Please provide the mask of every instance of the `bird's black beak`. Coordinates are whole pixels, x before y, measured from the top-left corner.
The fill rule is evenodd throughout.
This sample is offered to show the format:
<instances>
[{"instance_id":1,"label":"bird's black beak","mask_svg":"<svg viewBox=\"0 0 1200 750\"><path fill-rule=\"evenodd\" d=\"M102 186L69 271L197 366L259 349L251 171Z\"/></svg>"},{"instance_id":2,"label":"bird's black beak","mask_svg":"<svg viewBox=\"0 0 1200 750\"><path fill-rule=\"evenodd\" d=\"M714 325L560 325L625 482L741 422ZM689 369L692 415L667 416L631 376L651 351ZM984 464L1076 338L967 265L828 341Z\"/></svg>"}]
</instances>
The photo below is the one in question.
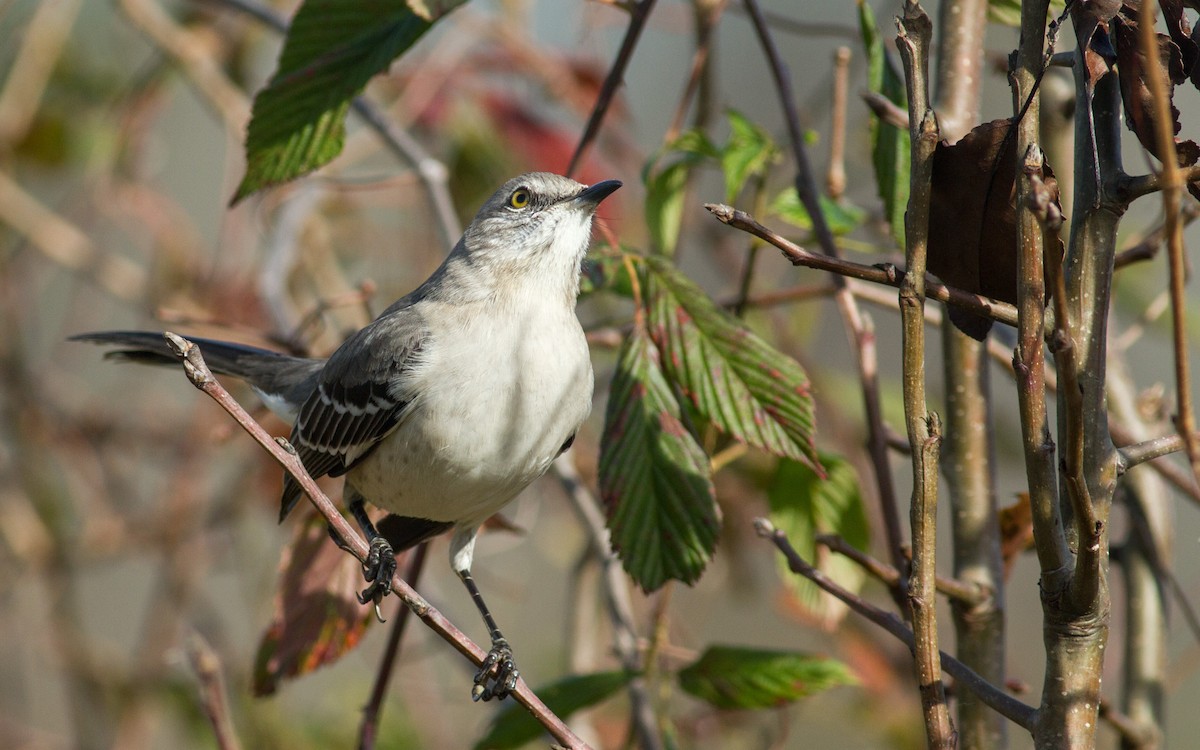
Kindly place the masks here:
<instances>
[{"instance_id":1,"label":"bird's black beak","mask_svg":"<svg viewBox=\"0 0 1200 750\"><path fill-rule=\"evenodd\" d=\"M576 196L574 200L579 203L589 204L593 206L597 205L612 193L622 186L622 182L618 180L606 180L587 187Z\"/></svg>"}]
</instances>

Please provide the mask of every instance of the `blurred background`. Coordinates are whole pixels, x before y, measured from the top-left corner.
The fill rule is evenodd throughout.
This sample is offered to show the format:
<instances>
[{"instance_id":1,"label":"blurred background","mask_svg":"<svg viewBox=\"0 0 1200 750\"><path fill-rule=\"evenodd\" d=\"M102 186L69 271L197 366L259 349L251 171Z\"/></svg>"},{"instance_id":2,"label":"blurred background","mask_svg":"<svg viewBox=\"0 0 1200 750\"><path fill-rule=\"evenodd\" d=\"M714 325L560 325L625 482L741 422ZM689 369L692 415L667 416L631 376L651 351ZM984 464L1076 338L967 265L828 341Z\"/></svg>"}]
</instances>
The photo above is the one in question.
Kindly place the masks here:
<instances>
[{"instance_id":1,"label":"blurred background","mask_svg":"<svg viewBox=\"0 0 1200 750\"><path fill-rule=\"evenodd\" d=\"M0 2L0 747L213 747L196 666L215 666L224 677L234 728L247 748L351 746L386 637L386 627L365 626L358 649L259 698L253 695L256 652L276 612L283 551L304 530L301 521L275 524L281 471L220 410L173 369L153 370L105 362L97 348L64 341L73 333L110 328L166 329L321 355L427 276L450 247L418 174L352 115L345 151L332 165L305 179L228 206L244 168L242 143L251 97L273 70L281 36L233 2L5 0ZM445 167L460 224L506 178L535 168L563 172L628 23L627 13L607 2L475 0L444 19L367 92L383 113ZM667 629L663 658L689 662L709 643L808 649L849 663L860 682L773 711L713 713L681 691L666 697L683 747L921 747L925 739L906 650L862 619L814 619L780 583L774 549L755 538L749 521L765 512L762 464L750 456L742 468L716 477L725 526L717 556L699 584L652 596L631 594L641 633L658 621ZM509 525L482 536L474 570L534 687L572 671L615 668L587 557L587 539L558 482L547 477L504 512ZM626 186L600 208L603 233L634 249L646 247L641 172L671 131L696 44L692 3L663 0L655 11L579 180L622 179ZM845 198L867 214L851 238L873 263L895 259L868 162L865 69L853 3L764 1L810 135L811 156L822 170L827 163L834 51L851 48ZM382 747L463 747L480 737L498 708L468 701L471 667L417 622L409 626L381 723ZM753 309L748 318L808 368L818 394L820 447L864 467L862 408L848 343L827 296L798 305ZM719 23L703 97L715 140L728 135L725 108L737 109L784 143L782 120L765 63L739 3ZM1142 326L1128 364L1150 410L1163 399L1156 384L1170 382L1169 328L1152 310L1167 275L1161 258L1121 274L1113 335ZM724 199L716 172L697 180L683 212L679 263L718 300L733 295L748 240L711 219L701 204ZM1036 704L1042 657L1036 563L1018 558L1008 589L1010 679ZM618 299L595 295L582 301L581 315L593 330L598 402L573 454L585 482L594 488L598 439L618 328L631 311ZM1183 744L1200 733L1200 648L1182 625L1171 638L1167 734ZM487 636L447 565L445 539L434 542L418 590L477 641ZM1024 485L1010 379L994 366L1001 505L1010 505ZM1183 593L1200 597L1200 512L1177 496L1175 575ZM1016 43L1016 30L991 24L983 120L1012 112L1003 63ZM901 426L898 317L875 308L886 415ZM627 705L620 697L571 722L600 747L622 746ZM753 280L759 292L824 283L821 273L794 268L770 254ZM1158 202L1147 198L1121 226L1134 240L1157 222ZM277 435L288 431L244 389L230 388ZM872 2L886 39L899 3ZM1196 92L1179 91L1184 125L1197 122ZM793 167L784 158L769 176L777 190L790 182ZM1131 139L1125 161L1132 172L1147 166ZM908 494L907 465L895 459L899 496ZM867 582L864 595L888 607L884 588ZM296 4L278 1L268 8L287 17ZM870 481L862 481L868 513L875 508ZM1119 641L1123 615L1114 607L1113 640ZM1012 747L1028 746L1028 738L1012 730Z\"/></svg>"}]
</instances>

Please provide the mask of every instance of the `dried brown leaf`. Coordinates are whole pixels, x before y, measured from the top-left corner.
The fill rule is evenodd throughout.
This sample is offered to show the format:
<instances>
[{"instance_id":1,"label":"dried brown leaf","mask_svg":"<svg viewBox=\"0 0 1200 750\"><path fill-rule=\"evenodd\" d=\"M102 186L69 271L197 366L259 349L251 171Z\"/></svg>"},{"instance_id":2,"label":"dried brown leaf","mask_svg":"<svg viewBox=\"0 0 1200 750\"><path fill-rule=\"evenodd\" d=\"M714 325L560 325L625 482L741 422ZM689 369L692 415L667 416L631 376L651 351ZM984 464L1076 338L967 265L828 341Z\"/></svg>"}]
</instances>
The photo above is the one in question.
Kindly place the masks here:
<instances>
[{"instance_id":1,"label":"dried brown leaf","mask_svg":"<svg viewBox=\"0 0 1200 750\"><path fill-rule=\"evenodd\" d=\"M374 619L373 610L358 603L356 591L363 586L361 566L357 560L336 547L329 538L325 522L313 513L307 522L297 526L296 536L284 551L281 563L282 576L274 604L274 616L261 642L256 660L253 689L256 696L270 695L277 690L281 681L310 672L335 660L357 646L369 623Z\"/></svg>"},{"instance_id":2,"label":"dried brown leaf","mask_svg":"<svg viewBox=\"0 0 1200 750\"><path fill-rule=\"evenodd\" d=\"M1017 263L1018 243L1015 204L1015 139L1009 138L1010 120L1001 119L979 125L956 144L939 143L934 156L927 268L947 284L1013 304L1017 303ZM951 306L950 318L961 331L981 340L991 326L991 321ZM1047 165L1044 178L1052 203L1058 204L1057 182Z\"/></svg>"}]
</instances>

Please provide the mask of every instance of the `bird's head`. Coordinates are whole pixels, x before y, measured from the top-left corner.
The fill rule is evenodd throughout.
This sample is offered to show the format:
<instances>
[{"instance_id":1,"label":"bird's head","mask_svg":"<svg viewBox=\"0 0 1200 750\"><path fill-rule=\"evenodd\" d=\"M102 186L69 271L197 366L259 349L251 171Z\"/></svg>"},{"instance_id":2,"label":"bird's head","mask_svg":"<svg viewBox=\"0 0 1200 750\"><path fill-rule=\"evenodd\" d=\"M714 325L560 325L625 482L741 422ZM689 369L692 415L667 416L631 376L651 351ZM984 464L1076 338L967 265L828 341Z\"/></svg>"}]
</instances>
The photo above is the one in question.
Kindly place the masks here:
<instances>
[{"instance_id":1,"label":"bird's head","mask_svg":"<svg viewBox=\"0 0 1200 750\"><path fill-rule=\"evenodd\" d=\"M609 180L587 186L565 177L551 173L533 172L509 180L487 200L467 229L460 247L473 265L477 264L502 277L514 274L545 276L546 283L565 282L571 289L577 289L580 265L589 243L592 218L601 201L622 185L621 181Z\"/></svg>"}]
</instances>

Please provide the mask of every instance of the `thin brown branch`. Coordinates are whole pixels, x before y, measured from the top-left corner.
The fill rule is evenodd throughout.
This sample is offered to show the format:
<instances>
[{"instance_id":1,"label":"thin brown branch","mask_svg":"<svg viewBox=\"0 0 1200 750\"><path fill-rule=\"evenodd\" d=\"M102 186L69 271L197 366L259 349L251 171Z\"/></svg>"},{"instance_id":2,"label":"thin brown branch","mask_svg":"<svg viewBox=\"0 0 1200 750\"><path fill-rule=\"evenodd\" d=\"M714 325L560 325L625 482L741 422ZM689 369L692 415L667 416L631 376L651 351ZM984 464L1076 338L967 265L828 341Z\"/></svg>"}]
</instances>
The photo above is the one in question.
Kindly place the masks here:
<instances>
[{"instance_id":1,"label":"thin brown branch","mask_svg":"<svg viewBox=\"0 0 1200 750\"><path fill-rule=\"evenodd\" d=\"M379 717L395 665L400 653L400 645L411 611L408 607L402 607L393 621L383 655L380 659L374 684L360 724L358 746L359 750L370 750L374 748L378 734ZM416 586L424 565L428 549L428 543L422 542L410 553L403 579Z\"/></svg>"},{"instance_id":2,"label":"thin brown branch","mask_svg":"<svg viewBox=\"0 0 1200 750\"><path fill-rule=\"evenodd\" d=\"M837 275L897 288L902 284L905 272L891 264L867 265L828 255L819 255L810 252L762 225L750 214L723 204L708 203L704 207L723 223L761 238L778 248L792 264L831 272ZM926 297L948 304L953 304L981 316L1013 326L1017 325L1017 311L1013 305L943 284L932 279L926 279Z\"/></svg>"},{"instance_id":3,"label":"thin brown branch","mask_svg":"<svg viewBox=\"0 0 1200 750\"><path fill-rule=\"evenodd\" d=\"M841 198L846 189L845 153L849 68L851 52L849 47L841 46L835 50L833 61L833 83L832 88L829 160L826 175L826 190L830 198L837 200Z\"/></svg>"},{"instance_id":4,"label":"thin brown branch","mask_svg":"<svg viewBox=\"0 0 1200 750\"><path fill-rule=\"evenodd\" d=\"M1177 404L1177 425L1194 476L1200 481L1200 439L1196 435L1196 420L1192 401L1189 354L1186 325L1186 276L1183 226L1180 217L1180 207L1186 179L1179 166L1174 135L1171 93L1160 56L1155 24L1159 4L1157 0L1148 0L1141 5L1139 17L1139 43L1146 60L1146 81L1155 110L1154 122L1161 166L1162 197L1164 210L1164 227L1168 250Z\"/></svg>"},{"instance_id":5,"label":"thin brown branch","mask_svg":"<svg viewBox=\"0 0 1200 750\"><path fill-rule=\"evenodd\" d=\"M694 52L687 82L663 139L665 143L670 144L676 140L682 131L685 119L705 74L713 40L713 31L720 17L728 5L729 0L719 0L714 4L697 3L695 8L697 45Z\"/></svg>"},{"instance_id":6,"label":"thin brown branch","mask_svg":"<svg viewBox=\"0 0 1200 750\"><path fill-rule=\"evenodd\" d=\"M803 559L796 551L784 533L773 526L768 519L755 519L755 528L759 536L771 541L787 561L791 571L806 578L847 605L853 611L887 631L911 649L915 647L913 634L895 614L883 610L844 588ZM1005 693L998 687L988 682L956 658L944 652L939 655L943 669L955 679L959 685L966 688L999 713L1025 729L1032 730L1038 711Z\"/></svg>"},{"instance_id":7,"label":"thin brown branch","mask_svg":"<svg viewBox=\"0 0 1200 750\"><path fill-rule=\"evenodd\" d=\"M1106 699L1101 699L1099 707L1099 717L1108 723L1121 736L1123 748L1133 748L1137 750L1152 750L1161 747L1163 738L1161 732L1157 727L1136 721L1113 706L1111 702Z\"/></svg>"},{"instance_id":8,"label":"thin brown branch","mask_svg":"<svg viewBox=\"0 0 1200 750\"><path fill-rule=\"evenodd\" d=\"M579 167L586 152L597 135L617 89L623 81L625 72L656 0L639 0L632 8L630 22L618 53L601 89L579 142L571 158L565 173L568 177L573 175Z\"/></svg>"},{"instance_id":9,"label":"thin brown branch","mask_svg":"<svg viewBox=\"0 0 1200 750\"><path fill-rule=\"evenodd\" d=\"M231 720L226 690L220 660L217 654L199 632L193 630L186 636L185 647L189 662L197 676L199 683L201 704L205 715L212 727L219 750L238 750L240 746Z\"/></svg>"},{"instance_id":10,"label":"thin brown branch","mask_svg":"<svg viewBox=\"0 0 1200 750\"><path fill-rule=\"evenodd\" d=\"M1169 177L1166 172L1164 162L1164 171L1150 174L1134 176L1123 176L1118 183L1118 188L1121 198L1126 204L1131 203L1138 198L1160 191L1166 191ZM1176 175L1181 184L1185 184L1200 181L1200 164L1184 167L1179 167L1176 161ZM1153 33L1154 27L1152 23L1149 27ZM1174 153L1174 144L1169 149ZM1172 145L1175 137L1171 136Z\"/></svg>"},{"instance_id":11,"label":"thin brown branch","mask_svg":"<svg viewBox=\"0 0 1200 750\"><path fill-rule=\"evenodd\" d=\"M852 546L841 536L829 534L816 535L816 542L852 560L872 576L890 588L897 588L900 584L900 573L896 568L865 553ZM990 594L979 585L939 575L935 579L936 590L951 600L970 606L976 605L990 598Z\"/></svg>"},{"instance_id":12,"label":"thin brown branch","mask_svg":"<svg viewBox=\"0 0 1200 750\"><path fill-rule=\"evenodd\" d=\"M910 513L912 541L912 568L907 591L914 636L914 661L929 748L952 748L957 744L941 675L935 587L938 489L938 461L942 437L939 416L929 411L926 395L926 347L923 309L926 302L926 261L932 188L933 157L940 133L928 89L929 48L932 36L932 22L918 2L906 2L902 16L898 18L896 44L903 62L909 105L909 127L911 162L908 205L905 214L905 260L907 268L899 290L902 333L902 377L903 401L908 438L913 450L911 457L913 485Z\"/></svg>"},{"instance_id":13,"label":"thin brown branch","mask_svg":"<svg viewBox=\"0 0 1200 750\"><path fill-rule=\"evenodd\" d=\"M568 450L552 463L551 471L559 480L586 532L591 552L600 566L606 607L613 631L613 648L623 667L632 673L641 675L642 659L627 579L617 556L613 553L604 515L596 498L583 483L574 464L572 452ZM628 689L630 699L632 732L638 747L648 750L660 750L663 745L645 679L639 675L630 681Z\"/></svg>"},{"instance_id":14,"label":"thin brown branch","mask_svg":"<svg viewBox=\"0 0 1200 750\"><path fill-rule=\"evenodd\" d=\"M1071 327L1065 278L1061 258L1057 252L1052 251L1045 254L1046 269L1053 285L1052 297L1055 314L1055 329L1050 342L1060 383L1061 411L1065 418L1065 425L1061 428L1066 437L1063 458L1066 491L1073 511L1079 542L1071 591L1077 611L1085 611L1097 596L1101 573L1099 569L1102 557L1098 541L1100 529L1086 476L1085 442L1087 438L1084 414L1085 405L1078 375L1080 369L1076 339ZM1061 215L1046 214L1052 206L1047 188L1042 179L1044 163L1041 149L1032 145L1026 154L1022 172L1029 183L1029 190L1038 209L1035 213L1042 224L1046 246L1056 249L1059 244L1058 231L1062 224Z\"/></svg>"},{"instance_id":15,"label":"thin brown branch","mask_svg":"<svg viewBox=\"0 0 1200 750\"><path fill-rule=\"evenodd\" d=\"M908 112L897 105L884 95L876 92L864 91L860 95L866 105L882 122L900 129L906 129L908 125Z\"/></svg>"},{"instance_id":16,"label":"thin brown branch","mask_svg":"<svg viewBox=\"0 0 1200 750\"><path fill-rule=\"evenodd\" d=\"M855 349L868 432L868 449L879 494L880 505L893 563L899 567L906 564L897 499L888 459L877 371L875 364L875 336L869 320L861 311L844 278L835 275L833 282L839 286L836 299L844 325ZM813 222L814 233L825 255L836 259L839 253L819 202L816 180L804 144L798 111L786 67L773 41L765 16L756 0L745 0L744 7L749 16L771 72L776 92L784 117L796 167L794 182L800 200ZM896 602L903 607L903 597L899 597Z\"/></svg>"},{"instance_id":17,"label":"thin brown branch","mask_svg":"<svg viewBox=\"0 0 1200 750\"><path fill-rule=\"evenodd\" d=\"M1054 444L1050 432L1045 381L1046 365L1043 345L1045 326L1045 280L1043 268L1044 246L1041 227L1033 213L1029 192L1029 180L1019 173L1017 198L1019 246L1018 263L1018 343L1012 362L1016 376L1023 449L1035 529L1035 545L1043 578L1043 589L1057 592L1065 583L1069 574L1067 545L1058 502ZM1017 146L1020 159L1037 137L1040 107L1034 91L1042 72L1046 12L1045 2L1022 6L1025 42L1018 52L1017 64L1010 77L1013 85L1015 107L1027 102L1025 114L1017 124Z\"/></svg>"},{"instance_id":18,"label":"thin brown branch","mask_svg":"<svg viewBox=\"0 0 1200 750\"><path fill-rule=\"evenodd\" d=\"M367 542L349 524L307 472L294 448L283 438L274 438L262 428L218 382L203 360L200 347L173 333L167 332L164 336L180 361L190 382L216 402L293 477L329 525L339 536L350 553L362 561L368 552ZM485 652L424 599L405 581L398 576L392 576L392 592L432 630L478 667L483 663ZM586 744L534 694L521 678L512 694L517 702L526 707L551 735L569 748L587 748Z\"/></svg>"},{"instance_id":19,"label":"thin brown branch","mask_svg":"<svg viewBox=\"0 0 1200 750\"><path fill-rule=\"evenodd\" d=\"M129 19L163 51L173 59L193 84L202 97L219 115L229 133L241 136L251 113L250 102L244 91L230 80L211 50L211 45L202 40L198 33L178 24L161 5L153 0L121 0L118 4Z\"/></svg>"}]
</instances>

